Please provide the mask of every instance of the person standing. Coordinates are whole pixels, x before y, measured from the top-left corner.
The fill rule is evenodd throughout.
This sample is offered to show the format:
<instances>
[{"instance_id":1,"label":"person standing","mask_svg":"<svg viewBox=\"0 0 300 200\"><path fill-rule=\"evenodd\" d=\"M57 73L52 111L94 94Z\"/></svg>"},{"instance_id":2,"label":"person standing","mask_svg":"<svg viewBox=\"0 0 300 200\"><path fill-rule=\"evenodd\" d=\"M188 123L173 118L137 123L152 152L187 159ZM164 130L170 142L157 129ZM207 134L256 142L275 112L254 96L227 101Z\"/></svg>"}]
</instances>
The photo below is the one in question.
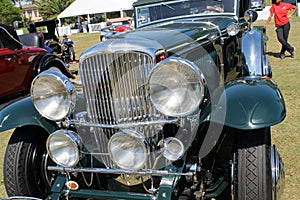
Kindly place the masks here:
<instances>
[{"instance_id":1,"label":"person standing","mask_svg":"<svg viewBox=\"0 0 300 200\"><path fill-rule=\"evenodd\" d=\"M285 52L288 51L291 55L292 59L293 57L294 59L296 48L291 46L288 42L288 38L290 29L290 22L289 17L290 17L295 14L296 10L297 12L297 7L289 3L285 2L282 1L284 0L276 0L276 3L273 3L270 9L270 14L264 27L266 30L274 14L274 19L276 28L276 32L278 41L281 43L282 47L280 53L280 58L283 59L285 58ZM290 14L288 15L288 10L291 10Z\"/></svg>"},{"instance_id":2,"label":"person standing","mask_svg":"<svg viewBox=\"0 0 300 200\"><path fill-rule=\"evenodd\" d=\"M63 40L60 42L63 44L68 44L73 45L74 43L71 39L70 40L66 34L63 35Z\"/></svg>"}]
</instances>

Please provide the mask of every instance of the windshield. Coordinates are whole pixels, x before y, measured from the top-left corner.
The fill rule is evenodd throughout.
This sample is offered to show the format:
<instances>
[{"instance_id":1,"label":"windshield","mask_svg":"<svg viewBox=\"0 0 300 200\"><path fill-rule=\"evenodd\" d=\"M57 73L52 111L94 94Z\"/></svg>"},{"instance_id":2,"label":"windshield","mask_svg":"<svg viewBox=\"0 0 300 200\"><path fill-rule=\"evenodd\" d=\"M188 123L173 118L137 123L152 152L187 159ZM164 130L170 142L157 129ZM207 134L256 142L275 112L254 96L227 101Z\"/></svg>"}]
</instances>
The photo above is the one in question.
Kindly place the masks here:
<instances>
[{"instance_id":1,"label":"windshield","mask_svg":"<svg viewBox=\"0 0 300 200\"><path fill-rule=\"evenodd\" d=\"M145 25L157 21L177 17L181 16L198 15L224 14L235 14L235 0L183 0L179 1L173 1L165 2L138 7L135 8L136 17L136 21L137 27Z\"/></svg>"}]
</instances>

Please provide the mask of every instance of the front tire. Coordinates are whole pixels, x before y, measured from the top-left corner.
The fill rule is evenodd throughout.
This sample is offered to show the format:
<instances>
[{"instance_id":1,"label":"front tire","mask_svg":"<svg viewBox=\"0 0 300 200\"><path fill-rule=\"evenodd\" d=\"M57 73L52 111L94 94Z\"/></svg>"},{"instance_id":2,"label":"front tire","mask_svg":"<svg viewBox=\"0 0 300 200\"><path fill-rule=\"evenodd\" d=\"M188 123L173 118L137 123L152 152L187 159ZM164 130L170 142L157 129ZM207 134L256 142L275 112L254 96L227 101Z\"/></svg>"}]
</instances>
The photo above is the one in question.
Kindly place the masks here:
<instances>
[{"instance_id":1,"label":"front tire","mask_svg":"<svg viewBox=\"0 0 300 200\"><path fill-rule=\"evenodd\" d=\"M233 192L235 200L272 200L272 189L271 158L270 145L271 141L270 136L270 128L262 129L244 132L237 135L236 146L236 150L234 156L235 163L234 166L234 171Z\"/></svg>"},{"instance_id":2,"label":"front tire","mask_svg":"<svg viewBox=\"0 0 300 200\"><path fill-rule=\"evenodd\" d=\"M4 164L4 182L8 196L30 196L39 198L43 198L47 197L50 192L52 182L55 178L56 174L47 170L47 166L52 162L48 156L45 147L46 141L48 134L43 129L35 127L23 127L15 129L10 139L5 153Z\"/></svg>"}]
</instances>

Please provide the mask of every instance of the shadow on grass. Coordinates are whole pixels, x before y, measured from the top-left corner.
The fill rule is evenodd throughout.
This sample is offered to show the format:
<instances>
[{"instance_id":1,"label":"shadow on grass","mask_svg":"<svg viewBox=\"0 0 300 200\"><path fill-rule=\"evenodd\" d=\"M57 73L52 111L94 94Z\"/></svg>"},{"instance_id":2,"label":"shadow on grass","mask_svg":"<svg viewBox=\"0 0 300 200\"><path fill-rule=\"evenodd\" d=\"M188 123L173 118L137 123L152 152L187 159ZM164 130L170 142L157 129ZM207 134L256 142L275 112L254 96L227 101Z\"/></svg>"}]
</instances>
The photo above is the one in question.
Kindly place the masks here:
<instances>
[{"instance_id":1,"label":"shadow on grass","mask_svg":"<svg viewBox=\"0 0 300 200\"><path fill-rule=\"evenodd\" d=\"M270 56L277 58L280 58L280 53L278 52L266 52L267 55ZM285 57L291 57L291 55L287 54L286 53Z\"/></svg>"},{"instance_id":2,"label":"shadow on grass","mask_svg":"<svg viewBox=\"0 0 300 200\"><path fill-rule=\"evenodd\" d=\"M269 56L272 56L276 58L279 58L280 57L280 53L278 52L267 52L265 53Z\"/></svg>"}]
</instances>

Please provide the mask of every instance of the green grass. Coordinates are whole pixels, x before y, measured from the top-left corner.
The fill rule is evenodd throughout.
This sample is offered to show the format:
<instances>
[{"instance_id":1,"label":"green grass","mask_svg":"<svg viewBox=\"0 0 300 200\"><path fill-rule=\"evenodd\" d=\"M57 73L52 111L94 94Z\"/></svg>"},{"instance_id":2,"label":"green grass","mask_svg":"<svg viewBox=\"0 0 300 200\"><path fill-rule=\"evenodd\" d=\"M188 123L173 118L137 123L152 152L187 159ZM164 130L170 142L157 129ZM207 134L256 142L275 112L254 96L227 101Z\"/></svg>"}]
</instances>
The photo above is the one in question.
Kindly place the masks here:
<instances>
[{"instance_id":1,"label":"green grass","mask_svg":"<svg viewBox=\"0 0 300 200\"><path fill-rule=\"evenodd\" d=\"M273 67L273 79L277 82L285 100L287 112L287 116L283 123L273 127L273 141L277 146L285 163L286 175L286 184L283 199L291 199L293 200L300 199L300 194L299 190L300 186L300 134L300 100L300 81L299 77L300 71L300 57L298 53L294 59L287 57L286 59L282 60L273 56L268 56ZM299 44L300 36L300 17L293 17L291 21L292 26L289 38L289 43L300 50L300 42ZM268 46L268 50L271 54L280 52L280 46L275 34L274 25L274 21L271 27L271 24L267 32L269 37Z\"/></svg>"},{"instance_id":2,"label":"green grass","mask_svg":"<svg viewBox=\"0 0 300 200\"><path fill-rule=\"evenodd\" d=\"M280 49L279 41L277 41L274 29L274 24L272 21L267 32L269 39L267 46L267 50L273 69L273 78L280 88L286 103L287 113L286 119L280 124L272 127L272 133L273 143L276 144L279 150L285 164L286 174L285 187L283 197L284 200L295 200L300 199L300 194L299 190L300 186L300 126L300 77L299 79L300 71L300 55L298 55L293 59L289 57L283 60L273 56L278 53ZM93 34L83 33L70 36L70 37L75 43L76 57L77 55L77 59L83 50L99 41L99 34ZM0 148L0 197L5 197L6 195L3 183L2 163L6 145L10 134L10 130L5 132L1 133ZM300 50L300 17L293 17L291 21L292 26L289 39L290 43ZM263 25L265 21L257 21L256 25ZM76 65L71 67L77 67Z\"/></svg>"}]
</instances>

